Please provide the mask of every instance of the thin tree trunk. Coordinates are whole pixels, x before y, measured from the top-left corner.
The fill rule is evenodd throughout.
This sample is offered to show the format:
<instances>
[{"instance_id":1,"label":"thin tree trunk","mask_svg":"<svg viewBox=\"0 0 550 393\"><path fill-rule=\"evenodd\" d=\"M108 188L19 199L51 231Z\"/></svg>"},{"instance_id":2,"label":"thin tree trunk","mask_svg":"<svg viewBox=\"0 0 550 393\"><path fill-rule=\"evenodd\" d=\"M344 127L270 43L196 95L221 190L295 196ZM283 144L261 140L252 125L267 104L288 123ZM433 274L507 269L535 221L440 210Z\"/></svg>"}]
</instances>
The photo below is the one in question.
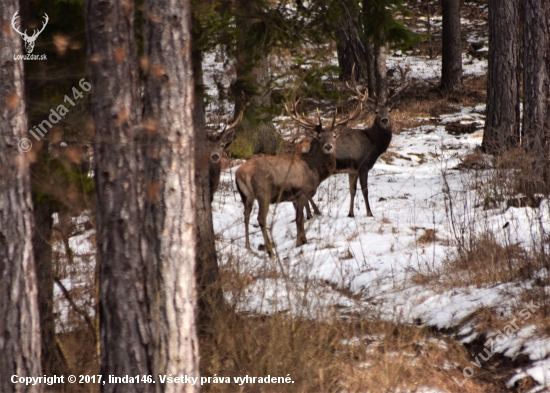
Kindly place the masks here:
<instances>
[{"instance_id":1,"label":"thin tree trunk","mask_svg":"<svg viewBox=\"0 0 550 393\"><path fill-rule=\"evenodd\" d=\"M259 11L255 5L246 0L235 0L235 5L237 16L236 25L240 32L236 47L236 81L233 88L235 99L235 116L238 116L241 110L245 109L244 119L236 130L236 137L233 143L229 146L228 151L239 157L260 153L269 154L276 154L282 146L282 139L275 128L268 114L265 110L271 108L271 96L268 51L263 45L263 37L257 33L266 30L263 26L263 21L255 16Z\"/></svg>"},{"instance_id":2,"label":"thin tree trunk","mask_svg":"<svg viewBox=\"0 0 550 393\"><path fill-rule=\"evenodd\" d=\"M207 330L210 325L215 314L220 313L224 308L224 300L220 282L220 278L216 252L210 197L209 174L209 164L210 152L207 145L202 62L202 52L194 46L193 51L193 71L195 83L195 98L194 115L196 166L196 185L197 189L196 212L196 231L197 235L196 258L196 267L198 288L199 324L199 329Z\"/></svg>"},{"instance_id":3,"label":"thin tree trunk","mask_svg":"<svg viewBox=\"0 0 550 393\"><path fill-rule=\"evenodd\" d=\"M426 24L427 34L429 42L429 58L433 60L433 40L431 28L432 24L431 18L432 13L431 12L431 1L433 0L426 0L427 10L427 17Z\"/></svg>"},{"instance_id":4,"label":"thin tree trunk","mask_svg":"<svg viewBox=\"0 0 550 393\"><path fill-rule=\"evenodd\" d=\"M351 81L353 67L355 66L355 78L359 81L368 78L367 51L366 47L361 35L360 24L357 18L360 13L356 12L354 17L350 2L343 0L339 0L340 7L342 11L342 15L338 23L338 36L337 49L338 59L341 70L340 80L345 81Z\"/></svg>"},{"instance_id":5,"label":"thin tree trunk","mask_svg":"<svg viewBox=\"0 0 550 393\"><path fill-rule=\"evenodd\" d=\"M462 57L460 15L460 0L442 0L442 68L441 85L442 89L451 92L462 89Z\"/></svg>"},{"instance_id":6,"label":"thin tree trunk","mask_svg":"<svg viewBox=\"0 0 550 393\"><path fill-rule=\"evenodd\" d=\"M523 100L523 134L522 143L529 155L533 160L533 176L529 193L548 191L550 156L550 23L550 3L546 0L526 0L523 7L524 15L524 77Z\"/></svg>"},{"instance_id":7,"label":"thin tree trunk","mask_svg":"<svg viewBox=\"0 0 550 393\"><path fill-rule=\"evenodd\" d=\"M382 104L386 102L388 98L388 86L387 73L386 56L387 48L385 44L380 45L375 43L374 46L375 73L376 85L376 94L378 102ZM386 42L383 39L382 42Z\"/></svg>"},{"instance_id":8,"label":"thin tree trunk","mask_svg":"<svg viewBox=\"0 0 550 393\"><path fill-rule=\"evenodd\" d=\"M97 214L97 251L100 268L100 298L101 374L121 376L128 375L152 375L155 370L152 363L156 343L152 334L150 310L155 310L155 304L150 304L148 293L155 281L149 278L156 273L149 269L146 257L148 249L143 227L144 209L143 195L148 191L144 189L142 164L137 143L136 127L139 123L140 113L137 88L138 82L136 47L134 39L134 11L132 2L85 0L85 10L91 91L91 111L95 126L95 171ZM102 386L103 392L146 392L155 391L154 384L107 384Z\"/></svg>"},{"instance_id":9,"label":"thin tree trunk","mask_svg":"<svg viewBox=\"0 0 550 393\"><path fill-rule=\"evenodd\" d=\"M195 218L196 206L194 129L193 125L194 85L191 59L191 6L189 0L144 0L145 28L145 44L144 53L150 66L145 85L144 123L150 125L144 146L145 184L148 190L148 197L145 202L146 212L145 221L149 247L148 264L150 286L147 291L151 303L159 301L158 310L152 309L153 335L157 344L151 361L157 364L153 374L185 375L191 377L198 377L198 343L195 325L196 294L195 277L195 251L196 247ZM193 385L167 384L161 388L165 392L198 392L199 386Z\"/></svg>"},{"instance_id":10,"label":"thin tree trunk","mask_svg":"<svg viewBox=\"0 0 550 393\"><path fill-rule=\"evenodd\" d=\"M378 25L379 31L373 31L370 27L374 18L381 20L387 17L386 13L380 10L379 3L374 0L362 0L362 26L364 32L370 31L370 35L367 39L366 50L366 56L368 75L368 87L369 93L372 97L376 96L377 101L381 104L386 103L388 96L388 87L386 57L387 51L386 43L386 37L384 31L380 29L380 25Z\"/></svg>"},{"instance_id":11,"label":"thin tree trunk","mask_svg":"<svg viewBox=\"0 0 550 393\"><path fill-rule=\"evenodd\" d=\"M519 102L520 86L520 43L519 0L489 0L489 47L488 70L487 105L486 122L482 146L485 151L492 154L497 154L519 144L519 134L520 112Z\"/></svg>"},{"instance_id":12,"label":"thin tree trunk","mask_svg":"<svg viewBox=\"0 0 550 393\"><path fill-rule=\"evenodd\" d=\"M35 197L34 206L34 222L33 245L34 255L36 266L38 290L38 302L41 326L42 348L42 366L43 370L46 375L67 375L69 372L66 360L57 342L55 329L54 306L54 284L51 237L52 234L54 206L49 200L39 201Z\"/></svg>"},{"instance_id":13,"label":"thin tree trunk","mask_svg":"<svg viewBox=\"0 0 550 393\"><path fill-rule=\"evenodd\" d=\"M17 1L5 0L0 8L0 26L6 27L0 33L0 104L0 128L5 135L0 142L0 164L2 171L0 178L0 367L0 391L5 393L14 392L42 392L44 384L31 385L12 383L11 376L26 377L42 376L41 360L40 326L37 297L38 291L32 245L32 207L28 157L18 149L18 142L27 135L27 121L25 112L23 62L13 60L14 55L22 55L21 40L10 26L12 17L18 9ZM19 147L26 147L24 142Z\"/></svg>"},{"instance_id":14,"label":"thin tree trunk","mask_svg":"<svg viewBox=\"0 0 550 393\"><path fill-rule=\"evenodd\" d=\"M369 94L375 95L376 89L376 76L375 69L376 69L375 65L374 46L372 40L368 40L365 44L365 57L366 55L365 61L367 68L367 82L368 90Z\"/></svg>"}]
</instances>

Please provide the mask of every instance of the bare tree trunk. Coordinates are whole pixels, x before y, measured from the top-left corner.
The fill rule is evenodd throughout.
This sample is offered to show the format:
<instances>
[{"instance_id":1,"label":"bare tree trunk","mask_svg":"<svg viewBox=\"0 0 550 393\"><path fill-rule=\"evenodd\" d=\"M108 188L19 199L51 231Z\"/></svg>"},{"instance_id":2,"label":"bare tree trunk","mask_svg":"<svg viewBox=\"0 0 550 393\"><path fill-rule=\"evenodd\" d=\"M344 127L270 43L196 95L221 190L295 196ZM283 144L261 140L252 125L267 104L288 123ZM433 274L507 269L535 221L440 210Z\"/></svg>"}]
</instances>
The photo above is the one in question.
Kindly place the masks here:
<instances>
[{"instance_id":1,"label":"bare tree trunk","mask_svg":"<svg viewBox=\"0 0 550 393\"><path fill-rule=\"evenodd\" d=\"M153 338L157 341L152 361L157 363L154 374L186 375L190 377L198 377L198 343L195 325L196 294L195 277L196 221L195 152L193 118L194 96L194 82L192 72L191 41L191 5L189 0L144 0L144 15L148 16L145 22L145 44L144 53L150 66L145 85L144 123L150 125L143 149L146 168L145 179L148 197L145 202L146 213L145 220L149 248L148 257L149 281L154 285L147 288L151 303L159 301L158 310L153 309L150 317L153 321ZM161 389L165 392L198 392L198 385L165 384Z\"/></svg>"},{"instance_id":2,"label":"bare tree trunk","mask_svg":"<svg viewBox=\"0 0 550 393\"><path fill-rule=\"evenodd\" d=\"M365 44L365 54L366 58L365 61L367 68L367 85L369 94L375 94L376 90L376 82L375 63L374 46L372 40L368 40Z\"/></svg>"},{"instance_id":3,"label":"bare tree trunk","mask_svg":"<svg viewBox=\"0 0 550 393\"><path fill-rule=\"evenodd\" d=\"M441 88L449 92L453 92L462 88L462 57L461 36L460 13L460 0L441 0L442 10L442 65Z\"/></svg>"},{"instance_id":4,"label":"bare tree trunk","mask_svg":"<svg viewBox=\"0 0 550 393\"><path fill-rule=\"evenodd\" d=\"M255 5L247 0L235 0L235 5L237 16L236 25L240 32L236 47L236 81L233 87L235 98L235 115L236 117L248 102L243 120L236 130L236 138L228 149L233 154L238 157L244 157L259 153L270 154L276 154L282 146L282 139L275 128L266 110L271 107L271 96L268 54L268 49L263 47L263 37L257 32L266 31L261 20L256 16L259 11Z\"/></svg>"},{"instance_id":5,"label":"bare tree trunk","mask_svg":"<svg viewBox=\"0 0 550 393\"><path fill-rule=\"evenodd\" d=\"M353 4L346 0L339 0L340 7L342 11L342 16L338 22L338 36L337 49L338 59L341 70L340 79L344 81L351 81L353 67L355 64L355 78L360 81L364 79L368 78L367 51L366 45L363 41L361 32L360 23L358 19L359 13L353 11Z\"/></svg>"},{"instance_id":6,"label":"bare tree trunk","mask_svg":"<svg viewBox=\"0 0 550 393\"><path fill-rule=\"evenodd\" d=\"M431 17L432 19L431 5L431 1L433 0L425 0L426 4L427 18L426 22L426 26L427 34L429 42L429 58L432 59L434 58L433 51L433 43L432 30L431 28L432 24Z\"/></svg>"},{"instance_id":7,"label":"bare tree trunk","mask_svg":"<svg viewBox=\"0 0 550 393\"><path fill-rule=\"evenodd\" d=\"M519 144L519 134L520 112L519 102L520 86L520 31L519 0L489 0L489 47L488 70L487 105L486 122L482 146L485 151L492 154L496 154Z\"/></svg>"},{"instance_id":8,"label":"bare tree trunk","mask_svg":"<svg viewBox=\"0 0 550 393\"><path fill-rule=\"evenodd\" d=\"M221 312L224 307L224 300L220 282L220 276L216 253L210 197L209 174L209 164L210 152L207 145L202 62L202 52L194 46L193 51L193 70L195 85L194 127L195 131L196 177L197 196L196 205L196 229L197 235L196 258L196 266L198 289L199 329L207 330L215 314Z\"/></svg>"},{"instance_id":9,"label":"bare tree trunk","mask_svg":"<svg viewBox=\"0 0 550 393\"><path fill-rule=\"evenodd\" d=\"M91 95L91 110L95 125L95 171L97 214L97 250L100 267L100 297L101 371L102 375L150 375L155 370L151 361L154 357L155 342L152 334L150 310L156 305L150 303L148 292L155 281L150 279L155 273L148 269L147 253L148 247L143 229L144 205L143 196L148 190L144 189L142 163L139 154L136 131L140 117L136 47L134 39L134 11L132 2L86 0L85 10L90 76L92 86ZM104 392L127 391L144 392L155 391L154 386L146 384L107 384L102 387Z\"/></svg>"},{"instance_id":10,"label":"bare tree trunk","mask_svg":"<svg viewBox=\"0 0 550 393\"><path fill-rule=\"evenodd\" d=\"M38 201L35 197L34 206L34 222L33 245L34 255L36 266L38 290L38 301L41 327L42 347L42 364L43 372L47 375L65 375L69 373L68 366L61 349L58 344L56 337L54 311L54 280L52 258L52 250L51 239L53 224L53 219L52 214L56 211L53 204L50 200Z\"/></svg>"},{"instance_id":11,"label":"bare tree trunk","mask_svg":"<svg viewBox=\"0 0 550 393\"><path fill-rule=\"evenodd\" d=\"M0 163L2 170L0 177L0 365L0 392L42 392L44 384L31 385L12 383L11 376L26 377L42 376L41 357L40 326L37 297L38 291L32 245L32 206L29 173L29 163L26 155L18 149L18 142L27 135L27 121L25 112L23 62L13 60L13 56L22 55L21 40L10 27L11 18L19 8L16 0L5 0L0 8L0 26L7 26L0 34L0 109L0 128L5 135L0 143Z\"/></svg>"},{"instance_id":12,"label":"bare tree trunk","mask_svg":"<svg viewBox=\"0 0 550 393\"><path fill-rule=\"evenodd\" d=\"M523 100L523 133L522 144L530 156L534 159L533 168L533 183L529 192L548 192L549 180L550 150L550 22L550 3L546 0L526 0L524 4L524 77Z\"/></svg>"},{"instance_id":13,"label":"bare tree trunk","mask_svg":"<svg viewBox=\"0 0 550 393\"><path fill-rule=\"evenodd\" d=\"M386 56L387 48L385 44L376 44L375 42L374 47L375 73L376 85L376 94L378 102L382 104L386 102L388 98L388 86L387 73ZM383 39L382 42L386 42Z\"/></svg>"}]
</instances>

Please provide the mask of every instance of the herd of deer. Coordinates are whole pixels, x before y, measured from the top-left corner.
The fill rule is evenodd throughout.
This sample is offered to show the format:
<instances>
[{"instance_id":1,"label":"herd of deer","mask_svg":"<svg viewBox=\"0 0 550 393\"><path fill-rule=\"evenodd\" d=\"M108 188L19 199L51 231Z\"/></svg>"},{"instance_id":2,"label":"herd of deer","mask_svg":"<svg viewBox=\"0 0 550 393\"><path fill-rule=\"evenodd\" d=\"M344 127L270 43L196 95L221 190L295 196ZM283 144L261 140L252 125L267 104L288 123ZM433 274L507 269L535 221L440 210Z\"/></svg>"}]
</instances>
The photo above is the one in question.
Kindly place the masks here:
<instances>
[{"instance_id":1,"label":"herd of deer","mask_svg":"<svg viewBox=\"0 0 550 393\"><path fill-rule=\"evenodd\" d=\"M372 216L368 198L368 174L381 154L385 152L391 141L393 129L390 112L396 105L397 99L406 88L406 72L401 71L402 80L401 87L384 102L376 102L365 93L361 93L353 82L353 87L347 85L357 96L359 103L348 117L338 120L336 111L329 127L323 126L320 115L315 123L297 112L295 101L285 107L288 115L305 129L310 135L296 145L294 153L276 156L261 156L252 158L236 170L236 184L244 206L246 248L250 250L249 229L249 221L254 201L257 200L259 205L258 220L264 239L266 252L271 255L273 247L268 235L266 221L269 205L281 202L292 202L296 212L297 246L307 243L304 226L304 208L309 219L311 217L310 204L316 214L321 214L312 199L322 181L336 173L347 173L349 177L350 191L350 204L349 217L354 217L354 201L359 178L368 216ZM207 137L211 153L210 164L210 189L212 198L219 184L222 150L231 143L235 130L242 118L242 112L234 123L219 134L212 134ZM372 125L364 129L356 129L346 128L347 123L358 117L364 106L375 112L376 116Z\"/></svg>"}]
</instances>

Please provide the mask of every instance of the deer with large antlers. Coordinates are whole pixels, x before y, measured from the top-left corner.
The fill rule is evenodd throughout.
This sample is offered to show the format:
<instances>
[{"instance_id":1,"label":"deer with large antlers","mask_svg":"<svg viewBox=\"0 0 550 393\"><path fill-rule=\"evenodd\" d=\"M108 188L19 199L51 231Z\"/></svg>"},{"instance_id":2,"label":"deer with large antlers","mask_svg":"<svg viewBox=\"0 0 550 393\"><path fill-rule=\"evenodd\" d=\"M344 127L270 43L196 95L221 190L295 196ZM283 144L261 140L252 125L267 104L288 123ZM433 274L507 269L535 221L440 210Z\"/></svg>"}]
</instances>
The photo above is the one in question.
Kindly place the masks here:
<instances>
[{"instance_id":1,"label":"deer with large antlers","mask_svg":"<svg viewBox=\"0 0 550 393\"><path fill-rule=\"evenodd\" d=\"M49 20L48 16L45 12L44 16L44 20L42 28L40 30L36 30L31 37L26 34L27 29L23 32L19 31L18 27L16 25L16 21L18 17L18 11L12 16L12 26L15 31L22 36L25 43L25 47L27 54L31 54L34 48L35 42L38 36L45 28Z\"/></svg>"},{"instance_id":2,"label":"deer with large antlers","mask_svg":"<svg viewBox=\"0 0 550 393\"><path fill-rule=\"evenodd\" d=\"M350 193L350 204L349 217L354 217L354 202L357 189L357 182L359 178L368 216L373 216L368 197L368 174L378 159L387 149L392 139L393 127L391 112L397 105L400 97L410 84L407 80L408 68L404 69L398 66L401 76L401 85L385 102L378 102L369 97L366 91L363 95L357 88L354 76L354 67L352 71L352 85L347 84L348 89L356 93L369 109L376 113L373 124L367 129L347 129L342 132L335 152L336 158L336 168L335 173L347 173L349 177ZM297 149L306 149L308 141L304 140L297 145ZM310 201L316 214L321 214L311 198ZM311 215L307 207L308 219Z\"/></svg>"},{"instance_id":3,"label":"deer with large antlers","mask_svg":"<svg viewBox=\"0 0 550 393\"><path fill-rule=\"evenodd\" d=\"M311 135L312 140L308 151L302 154L288 154L280 156L265 156L252 158L240 167L236 173L236 179L237 187L244 205L244 213L246 244L246 248L250 250L249 229L249 220L254 201L257 200L259 206L258 219L265 243L265 249L271 256L273 247L267 232L266 220L269 204L287 201L293 203L296 212L297 246L307 243L304 226L303 210L309 199L313 197L320 183L331 175L336 168L335 153L338 135L337 130L351 120L357 117L361 112L363 101L360 101L355 110L346 118L336 121L336 111L331 125L324 128L319 114L318 122L314 122L297 113L296 107L297 103L293 102L290 107L285 105L288 114Z\"/></svg>"},{"instance_id":4,"label":"deer with large antlers","mask_svg":"<svg viewBox=\"0 0 550 393\"><path fill-rule=\"evenodd\" d=\"M241 112L235 121L229 126L226 124L223 130L219 133L207 133L207 147L209 155L209 176L210 202L212 203L214 196L214 194L217 190L219 186L221 173L221 160L223 155L224 149L230 145L234 138L235 132L235 128L239 125L243 118L244 111Z\"/></svg>"}]
</instances>

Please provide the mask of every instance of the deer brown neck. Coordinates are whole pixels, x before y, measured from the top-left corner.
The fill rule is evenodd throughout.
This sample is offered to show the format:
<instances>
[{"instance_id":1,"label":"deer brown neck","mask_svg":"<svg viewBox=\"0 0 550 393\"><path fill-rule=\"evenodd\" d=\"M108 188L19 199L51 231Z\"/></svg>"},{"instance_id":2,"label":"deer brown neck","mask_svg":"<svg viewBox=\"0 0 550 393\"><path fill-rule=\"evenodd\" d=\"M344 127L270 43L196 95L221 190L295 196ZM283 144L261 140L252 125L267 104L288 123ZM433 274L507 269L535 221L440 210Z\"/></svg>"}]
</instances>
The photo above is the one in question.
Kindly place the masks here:
<instances>
[{"instance_id":1,"label":"deer brown neck","mask_svg":"<svg viewBox=\"0 0 550 393\"><path fill-rule=\"evenodd\" d=\"M368 128L363 131L372 142L379 152L381 154L386 151L391 141L392 137L392 127L386 128L380 127L376 124Z\"/></svg>"},{"instance_id":2,"label":"deer brown neck","mask_svg":"<svg viewBox=\"0 0 550 393\"><path fill-rule=\"evenodd\" d=\"M336 160L334 152L331 154L325 154L322 150L321 144L316 138L312 138L311 144L310 148L309 153L304 155L305 161L312 171L318 175L320 182L324 180L334 173L336 166Z\"/></svg>"}]
</instances>

